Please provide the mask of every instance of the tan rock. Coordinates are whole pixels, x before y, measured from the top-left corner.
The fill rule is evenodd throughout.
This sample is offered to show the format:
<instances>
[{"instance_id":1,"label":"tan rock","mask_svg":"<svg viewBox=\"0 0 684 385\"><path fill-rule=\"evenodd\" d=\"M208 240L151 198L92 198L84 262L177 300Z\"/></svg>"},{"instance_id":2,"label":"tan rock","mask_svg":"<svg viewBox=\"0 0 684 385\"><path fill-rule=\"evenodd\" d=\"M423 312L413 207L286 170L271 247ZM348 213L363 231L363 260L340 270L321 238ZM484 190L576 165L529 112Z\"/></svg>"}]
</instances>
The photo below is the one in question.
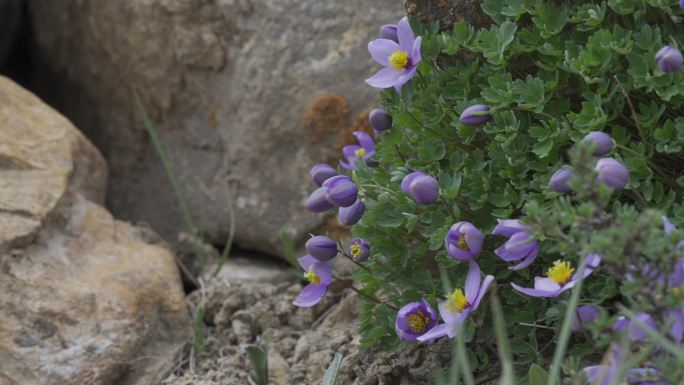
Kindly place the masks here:
<instances>
[{"instance_id":1,"label":"tan rock","mask_svg":"<svg viewBox=\"0 0 684 385\"><path fill-rule=\"evenodd\" d=\"M179 277L172 254L164 246L148 243L145 232L129 224L115 220L102 206L106 177L106 165L97 150L64 118L27 91L5 78L0 78L0 383L23 385L61 384L147 384L158 381L173 361L174 354L188 337L189 321Z\"/></svg>"}]
</instances>

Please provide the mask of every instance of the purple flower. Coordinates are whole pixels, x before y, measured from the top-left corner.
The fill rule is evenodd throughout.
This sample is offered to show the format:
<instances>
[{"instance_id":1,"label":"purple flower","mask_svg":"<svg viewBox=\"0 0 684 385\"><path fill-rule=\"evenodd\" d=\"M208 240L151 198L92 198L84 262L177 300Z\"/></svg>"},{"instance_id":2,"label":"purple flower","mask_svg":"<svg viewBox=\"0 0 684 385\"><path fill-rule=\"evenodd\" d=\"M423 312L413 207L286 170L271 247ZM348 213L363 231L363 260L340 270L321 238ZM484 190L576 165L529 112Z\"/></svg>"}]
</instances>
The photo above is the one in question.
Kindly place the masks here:
<instances>
[{"instance_id":1,"label":"purple flower","mask_svg":"<svg viewBox=\"0 0 684 385\"><path fill-rule=\"evenodd\" d=\"M607 365L597 365L584 368L583 371L590 385L612 385L615 381L620 373L620 368L626 364L623 349L617 345L611 345L608 352L609 356ZM661 376L660 372L653 368L633 368L629 370L627 378L627 384L632 385L668 385L665 381L660 380Z\"/></svg>"},{"instance_id":2,"label":"purple flower","mask_svg":"<svg viewBox=\"0 0 684 385\"><path fill-rule=\"evenodd\" d=\"M408 81L415 75L418 63L421 61L420 47L421 43L421 37L416 38L409 24L407 17L403 17L397 26L397 41L382 38L371 41L368 45L368 50L375 61L386 67L365 81L370 85L377 88L387 88L392 87L399 88Z\"/></svg>"},{"instance_id":3,"label":"purple flower","mask_svg":"<svg viewBox=\"0 0 684 385\"><path fill-rule=\"evenodd\" d=\"M648 340L648 333L636 322L624 316L619 316L612 326L612 330L619 332L626 330L631 340L641 342ZM655 331L657 327L654 319L648 313L642 312L635 313L635 317L649 329Z\"/></svg>"},{"instance_id":4,"label":"purple flower","mask_svg":"<svg viewBox=\"0 0 684 385\"><path fill-rule=\"evenodd\" d=\"M471 312L475 311L478 307L494 277L488 274L481 284L480 269L476 262L471 261L469 270L464 287L465 290L457 289L450 293L446 301L439 303L439 311L444 323L436 326L426 333L417 339L421 341L427 342L446 335L452 338L456 335L456 325L465 321Z\"/></svg>"},{"instance_id":5,"label":"purple flower","mask_svg":"<svg viewBox=\"0 0 684 385\"><path fill-rule=\"evenodd\" d=\"M364 262L369 259L370 253L370 246L367 241L361 238L354 238L351 242L349 249L349 253L356 262Z\"/></svg>"},{"instance_id":6,"label":"purple flower","mask_svg":"<svg viewBox=\"0 0 684 385\"><path fill-rule=\"evenodd\" d=\"M332 265L328 262L319 261L310 255L306 255L298 259L299 264L305 271L304 277L310 282L300 293L293 303L295 305L299 307L311 307L317 304L325 295L329 286L332 281Z\"/></svg>"},{"instance_id":7,"label":"purple flower","mask_svg":"<svg viewBox=\"0 0 684 385\"><path fill-rule=\"evenodd\" d=\"M345 226L351 226L355 224L360 220L363 215L365 211L365 204L361 199L357 199L351 206L347 207L340 207L338 214L338 218L341 224Z\"/></svg>"},{"instance_id":8,"label":"purple flower","mask_svg":"<svg viewBox=\"0 0 684 385\"><path fill-rule=\"evenodd\" d=\"M391 128L393 120L391 116L387 113L385 109L373 109L369 114L369 122L373 129L380 132L385 131Z\"/></svg>"},{"instance_id":9,"label":"purple flower","mask_svg":"<svg viewBox=\"0 0 684 385\"><path fill-rule=\"evenodd\" d=\"M554 191L560 193L568 193L571 191L571 187L568 185L568 181L573 177L573 173L568 167L563 167L555 172L552 176L549 183L550 188Z\"/></svg>"},{"instance_id":10,"label":"purple flower","mask_svg":"<svg viewBox=\"0 0 684 385\"><path fill-rule=\"evenodd\" d=\"M338 175L337 170L328 164L322 163L323 164L318 164L313 167L310 171L310 176L316 185L320 187L324 181L334 176Z\"/></svg>"},{"instance_id":11,"label":"purple flower","mask_svg":"<svg viewBox=\"0 0 684 385\"><path fill-rule=\"evenodd\" d=\"M380 39L385 39L393 41L399 44L397 26L396 24L384 24L386 25L382 25L379 31L379 35Z\"/></svg>"},{"instance_id":12,"label":"purple flower","mask_svg":"<svg viewBox=\"0 0 684 385\"><path fill-rule=\"evenodd\" d=\"M663 221L663 229L666 235L668 235L674 231L676 230L676 226L670 222L666 215L660 216Z\"/></svg>"},{"instance_id":13,"label":"purple flower","mask_svg":"<svg viewBox=\"0 0 684 385\"><path fill-rule=\"evenodd\" d=\"M332 259L337 255L338 251L336 242L330 238L326 236L312 236L305 244L308 254L314 258L320 261L328 261Z\"/></svg>"},{"instance_id":14,"label":"purple flower","mask_svg":"<svg viewBox=\"0 0 684 385\"><path fill-rule=\"evenodd\" d=\"M464 124L471 125L480 125L490 120L491 116L489 112L490 108L488 105L476 104L465 109L459 118L459 121Z\"/></svg>"},{"instance_id":15,"label":"purple flower","mask_svg":"<svg viewBox=\"0 0 684 385\"><path fill-rule=\"evenodd\" d=\"M372 137L364 132L357 131L352 134L357 138L360 145L347 145L343 147L342 151L345 159L339 161L340 166L348 170L356 170L357 168L356 162L360 159L365 161L372 157L375 153L375 142Z\"/></svg>"},{"instance_id":16,"label":"purple flower","mask_svg":"<svg viewBox=\"0 0 684 385\"><path fill-rule=\"evenodd\" d=\"M578 273L573 274L574 270L568 262L557 260L552 267L547 270L547 277L535 277L534 289L528 288L524 288L514 283L511 284L515 290L528 296L545 298L550 297L555 297L568 290L574 287L579 279ZM601 260L601 256L597 254L589 254L584 262L585 266L583 276L585 278L591 274L598 266Z\"/></svg>"},{"instance_id":17,"label":"purple flower","mask_svg":"<svg viewBox=\"0 0 684 385\"><path fill-rule=\"evenodd\" d=\"M684 338L684 309L667 312L667 317L669 323L670 321L672 325L671 327L670 334L676 342L681 342Z\"/></svg>"},{"instance_id":18,"label":"purple flower","mask_svg":"<svg viewBox=\"0 0 684 385\"><path fill-rule=\"evenodd\" d=\"M350 177L341 175L332 177L323 182L322 188L325 190L325 198L331 205L343 207L348 207L352 205L356 202L357 198L358 189Z\"/></svg>"},{"instance_id":19,"label":"purple flower","mask_svg":"<svg viewBox=\"0 0 684 385\"><path fill-rule=\"evenodd\" d=\"M395 329L398 336L401 341L414 341L431 329L437 324L437 313L429 304L426 300L423 299L419 302L414 302L406 304L398 311L395 322Z\"/></svg>"},{"instance_id":20,"label":"purple flower","mask_svg":"<svg viewBox=\"0 0 684 385\"><path fill-rule=\"evenodd\" d=\"M529 232L532 229L518 220L498 220L498 225L493 229L493 234L505 236L509 238L504 244L495 250L495 254L505 261L509 262L514 261L523 260L518 264L508 268L512 270L520 270L530 265L538 257L539 244Z\"/></svg>"},{"instance_id":21,"label":"purple flower","mask_svg":"<svg viewBox=\"0 0 684 385\"><path fill-rule=\"evenodd\" d=\"M401 189L405 192L410 194L419 205L427 205L436 201L439 195L439 185L436 179L422 172L414 172L404 177L401 183Z\"/></svg>"},{"instance_id":22,"label":"purple flower","mask_svg":"<svg viewBox=\"0 0 684 385\"><path fill-rule=\"evenodd\" d=\"M613 141L609 134L597 131L592 131L585 136L582 140L582 142L590 142L594 144L594 149L592 153L593 156L602 156L607 154L612 151L613 147Z\"/></svg>"},{"instance_id":23,"label":"purple flower","mask_svg":"<svg viewBox=\"0 0 684 385\"><path fill-rule=\"evenodd\" d=\"M481 250L484 237L481 231L471 223L466 221L460 221L451 226L444 239L446 249L450 257L456 260L461 260L465 261L474 260Z\"/></svg>"},{"instance_id":24,"label":"purple flower","mask_svg":"<svg viewBox=\"0 0 684 385\"><path fill-rule=\"evenodd\" d=\"M666 73L679 71L682 67L684 61L681 52L675 48L669 45L666 45L659 50L655 55L655 59L661 71Z\"/></svg>"},{"instance_id":25,"label":"purple flower","mask_svg":"<svg viewBox=\"0 0 684 385\"><path fill-rule=\"evenodd\" d=\"M679 3L680 9L684 10L684 0L680 0Z\"/></svg>"},{"instance_id":26,"label":"purple flower","mask_svg":"<svg viewBox=\"0 0 684 385\"><path fill-rule=\"evenodd\" d=\"M334 207L326 198L326 190L322 187L315 190L307 199L305 203L306 209L313 212L324 212Z\"/></svg>"},{"instance_id":27,"label":"purple flower","mask_svg":"<svg viewBox=\"0 0 684 385\"><path fill-rule=\"evenodd\" d=\"M578 307L573 315L571 326L572 331L577 331L590 324L600 315L600 310L597 306L593 305L583 305Z\"/></svg>"},{"instance_id":28,"label":"purple flower","mask_svg":"<svg viewBox=\"0 0 684 385\"><path fill-rule=\"evenodd\" d=\"M603 183L614 190L622 190L627 185L629 178L629 173L626 167L618 161L612 158L602 158L597 163L595 168L598 173L598 181Z\"/></svg>"}]
</instances>

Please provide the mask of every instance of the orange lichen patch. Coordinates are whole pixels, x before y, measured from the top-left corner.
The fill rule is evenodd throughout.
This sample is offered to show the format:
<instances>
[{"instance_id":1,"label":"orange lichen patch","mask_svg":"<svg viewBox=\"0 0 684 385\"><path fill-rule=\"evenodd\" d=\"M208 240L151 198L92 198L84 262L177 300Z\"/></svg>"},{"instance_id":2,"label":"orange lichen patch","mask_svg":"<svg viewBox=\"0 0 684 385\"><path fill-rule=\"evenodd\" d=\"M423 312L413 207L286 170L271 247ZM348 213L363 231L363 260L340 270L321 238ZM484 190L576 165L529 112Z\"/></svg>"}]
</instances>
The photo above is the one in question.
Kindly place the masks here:
<instances>
[{"instance_id":1,"label":"orange lichen patch","mask_svg":"<svg viewBox=\"0 0 684 385\"><path fill-rule=\"evenodd\" d=\"M347 99L344 95L336 92L332 92L314 99L311 103L308 110L305 115L300 126L310 132L307 136L308 141L312 143L318 143L325 139L328 135L336 135L348 129L349 119L351 112Z\"/></svg>"},{"instance_id":2,"label":"orange lichen patch","mask_svg":"<svg viewBox=\"0 0 684 385\"><path fill-rule=\"evenodd\" d=\"M218 106L214 105L210 109L207 113L207 120L209 127L214 129L217 128L218 124Z\"/></svg>"}]
</instances>

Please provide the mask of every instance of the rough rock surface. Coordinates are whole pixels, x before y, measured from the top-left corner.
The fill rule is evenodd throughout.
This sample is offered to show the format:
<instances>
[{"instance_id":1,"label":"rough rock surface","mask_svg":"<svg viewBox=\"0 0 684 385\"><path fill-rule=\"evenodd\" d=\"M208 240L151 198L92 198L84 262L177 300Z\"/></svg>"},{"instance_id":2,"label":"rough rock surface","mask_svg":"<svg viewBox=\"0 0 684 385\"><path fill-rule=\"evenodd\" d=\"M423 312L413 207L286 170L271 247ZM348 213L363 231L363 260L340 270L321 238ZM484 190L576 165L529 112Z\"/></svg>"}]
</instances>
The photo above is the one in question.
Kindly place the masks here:
<instances>
[{"instance_id":1,"label":"rough rock surface","mask_svg":"<svg viewBox=\"0 0 684 385\"><path fill-rule=\"evenodd\" d=\"M471 25L477 28L487 27L491 24L491 20L484 12L481 8L482 0L404 0L407 14L418 18L425 23L439 22L441 31L451 30L455 22L465 20Z\"/></svg>"},{"instance_id":2,"label":"rough rock surface","mask_svg":"<svg viewBox=\"0 0 684 385\"><path fill-rule=\"evenodd\" d=\"M162 377L173 362L174 354L188 338L189 318L173 255L155 239L154 234L116 220L102 206L106 183L106 165L101 155L70 122L37 98L8 79L0 78L0 383L21 385L66 384L150 384Z\"/></svg>"},{"instance_id":3,"label":"rough rock surface","mask_svg":"<svg viewBox=\"0 0 684 385\"><path fill-rule=\"evenodd\" d=\"M147 0L104 1L100 2L34 0L30 2L38 49L37 57L46 73L35 73L36 91L72 119L103 152L109 163L111 175L107 204L116 216L131 220L144 220L168 239L173 241L180 230L185 230L175 197L139 118L130 88L138 88L169 152L196 221L214 245L224 243L230 227L229 202L235 207L236 228L235 241L243 248L280 254L280 233L287 230L299 241L323 219L302 209L304 200L314 187L306 173L313 164L338 158L339 140L347 138L357 116L377 104L377 91L363 82L378 69L367 52L367 41L376 37L380 24L397 22L403 13L402 4L394 0Z\"/></svg>"}]
</instances>

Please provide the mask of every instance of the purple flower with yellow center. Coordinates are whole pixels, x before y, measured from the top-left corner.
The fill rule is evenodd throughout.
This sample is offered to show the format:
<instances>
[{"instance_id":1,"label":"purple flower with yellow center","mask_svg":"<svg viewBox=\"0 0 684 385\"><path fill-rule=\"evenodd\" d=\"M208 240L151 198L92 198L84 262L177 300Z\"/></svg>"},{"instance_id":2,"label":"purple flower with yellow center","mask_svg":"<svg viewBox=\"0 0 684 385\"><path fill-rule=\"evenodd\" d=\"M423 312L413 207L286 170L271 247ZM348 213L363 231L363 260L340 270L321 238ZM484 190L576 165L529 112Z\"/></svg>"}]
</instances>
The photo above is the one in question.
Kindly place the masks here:
<instances>
[{"instance_id":1,"label":"purple flower with yellow center","mask_svg":"<svg viewBox=\"0 0 684 385\"><path fill-rule=\"evenodd\" d=\"M414 172L404 177L401 183L401 189L412 196L418 205L427 205L436 201L439 196L439 184L435 178L422 172Z\"/></svg>"},{"instance_id":2,"label":"purple flower with yellow center","mask_svg":"<svg viewBox=\"0 0 684 385\"><path fill-rule=\"evenodd\" d=\"M358 189L350 177L343 175L339 175L330 178L323 182L322 188L325 190L325 198L331 205L342 207L348 207L352 205L357 201Z\"/></svg>"},{"instance_id":3,"label":"purple flower with yellow center","mask_svg":"<svg viewBox=\"0 0 684 385\"><path fill-rule=\"evenodd\" d=\"M310 171L310 177L318 187L322 186L323 182L328 179L334 176L338 175L337 170L331 166L325 163L321 163L314 166Z\"/></svg>"},{"instance_id":4,"label":"purple flower with yellow center","mask_svg":"<svg viewBox=\"0 0 684 385\"><path fill-rule=\"evenodd\" d=\"M367 241L361 238L354 238L351 242L349 249L349 253L353 259L357 262L364 262L369 259L370 253L370 246Z\"/></svg>"},{"instance_id":5,"label":"purple flower with yellow center","mask_svg":"<svg viewBox=\"0 0 684 385\"><path fill-rule=\"evenodd\" d=\"M451 226L444 239L446 249L450 257L456 260L461 260L465 261L474 260L481 250L484 237L481 231L471 223L466 221L460 221Z\"/></svg>"},{"instance_id":6,"label":"purple flower with yellow center","mask_svg":"<svg viewBox=\"0 0 684 385\"><path fill-rule=\"evenodd\" d=\"M321 187L313 191L306 201L305 204L306 209L312 212L324 212L334 207L326 198L327 193L325 188Z\"/></svg>"},{"instance_id":7,"label":"purple flower with yellow center","mask_svg":"<svg viewBox=\"0 0 684 385\"><path fill-rule=\"evenodd\" d=\"M437 323L437 313L429 304L426 300L422 299L421 301L409 303L405 305L398 311L395 322L395 329L398 336L401 341L415 341L421 336L434 327Z\"/></svg>"},{"instance_id":8,"label":"purple flower with yellow center","mask_svg":"<svg viewBox=\"0 0 684 385\"><path fill-rule=\"evenodd\" d=\"M345 159L339 161L340 166L348 170L356 170L357 168L356 161L361 160L365 161L372 157L375 153L375 142L372 137L364 132L357 131L352 134L357 138L359 145L348 145L343 147L342 151Z\"/></svg>"},{"instance_id":9,"label":"purple flower with yellow center","mask_svg":"<svg viewBox=\"0 0 684 385\"><path fill-rule=\"evenodd\" d=\"M535 277L534 288L524 288L514 283L511 284L514 289L519 292L528 296L546 298L551 297L555 297L574 287L579 279L578 273L573 274L574 269L568 261L556 260L552 267L548 269L546 277ZM589 254L585 260L584 264L585 266L583 275L583 279L588 277L598 266L601 260L601 256L597 254Z\"/></svg>"},{"instance_id":10,"label":"purple flower with yellow center","mask_svg":"<svg viewBox=\"0 0 684 385\"><path fill-rule=\"evenodd\" d=\"M578 306L572 319L571 328L574 331L578 331L594 322L594 321L600 314L600 310L597 306L593 305L582 305Z\"/></svg>"},{"instance_id":11,"label":"purple flower with yellow center","mask_svg":"<svg viewBox=\"0 0 684 385\"><path fill-rule=\"evenodd\" d=\"M338 214L338 218L341 224L345 226L351 226L355 224L360 220L363 215L365 211L365 205L361 199L357 199L355 203L348 207L340 207Z\"/></svg>"},{"instance_id":12,"label":"purple flower with yellow center","mask_svg":"<svg viewBox=\"0 0 684 385\"><path fill-rule=\"evenodd\" d=\"M684 62L684 58L681 52L675 48L669 45L666 45L659 50L655 55L655 59L661 71L666 73L679 71L682 67Z\"/></svg>"},{"instance_id":13,"label":"purple flower with yellow center","mask_svg":"<svg viewBox=\"0 0 684 385\"><path fill-rule=\"evenodd\" d=\"M421 60L420 45L421 47L421 37L414 37L414 34L409 24L407 17L403 17L397 25L397 41L382 38L371 41L368 45L368 50L375 61L386 67L365 81L371 86L382 89L392 87L399 88L408 81L415 75L418 64Z\"/></svg>"},{"instance_id":14,"label":"purple flower with yellow center","mask_svg":"<svg viewBox=\"0 0 684 385\"><path fill-rule=\"evenodd\" d=\"M332 266L329 262L319 261L310 255L306 255L298 259L298 262L305 272L304 275L309 284L305 286L293 303L295 305L299 307L311 307L317 304L325 295L329 286L332 281Z\"/></svg>"},{"instance_id":15,"label":"purple flower with yellow center","mask_svg":"<svg viewBox=\"0 0 684 385\"><path fill-rule=\"evenodd\" d=\"M521 262L508 268L512 270L520 270L530 265L538 257L539 244L529 232L533 229L518 220L512 220L499 220L492 233L495 235L501 235L509 238L504 244L495 250L495 254L505 261L509 262L522 260Z\"/></svg>"},{"instance_id":16,"label":"purple flower with yellow center","mask_svg":"<svg viewBox=\"0 0 684 385\"><path fill-rule=\"evenodd\" d=\"M459 118L459 121L464 124L476 126L476 125L480 125L490 120L490 108L488 105L476 104L465 109Z\"/></svg>"},{"instance_id":17,"label":"purple flower with yellow center","mask_svg":"<svg viewBox=\"0 0 684 385\"><path fill-rule=\"evenodd\" d=\"M444 323L436 326L418 338L419 341L427 342L441 337L445 335L452 339L456 334L456 325L465 321L470 314L477 309L494 277L488 274L481 283L479 264L471 260L468 274L465 281L464 290L456 289L448 296L447 300L442 302L438 305L441 318L443 319Z\"/></svg>"}]
</instances>

